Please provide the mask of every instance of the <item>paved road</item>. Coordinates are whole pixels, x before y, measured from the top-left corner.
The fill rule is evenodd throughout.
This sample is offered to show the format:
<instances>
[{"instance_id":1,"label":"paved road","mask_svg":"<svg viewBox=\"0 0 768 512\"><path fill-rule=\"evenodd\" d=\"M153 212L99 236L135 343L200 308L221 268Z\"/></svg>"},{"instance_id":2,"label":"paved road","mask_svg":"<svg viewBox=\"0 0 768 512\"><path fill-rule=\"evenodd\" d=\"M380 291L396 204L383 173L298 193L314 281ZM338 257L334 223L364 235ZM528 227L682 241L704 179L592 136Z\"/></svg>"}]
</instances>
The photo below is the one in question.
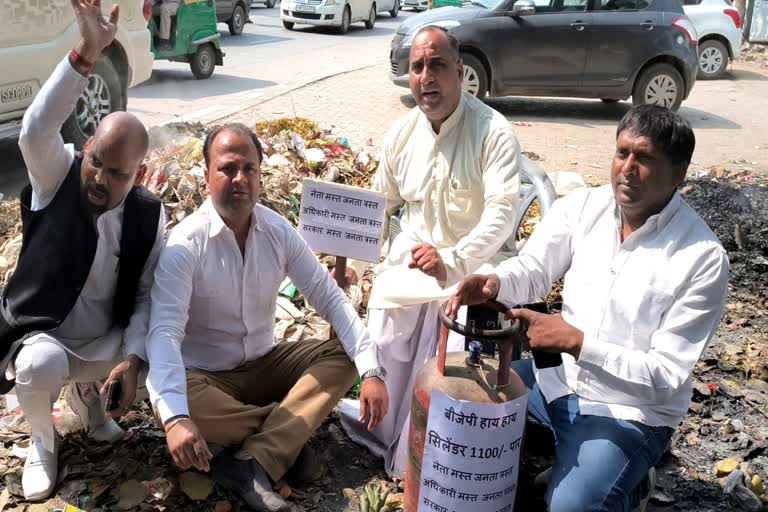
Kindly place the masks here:
<instances>
[{"instance_id":1,"label":"paved road","mask_svg":"<svg viewBox=\"0 0 768 512\"><path fill-rule=\"evenodd\" d=\"M200 81L193 77L187 64L157 61L151 79L129 91L129 110L137 114L148 126L159 125L174 121L212 121L242 110L268 98L321 78L386 61L390 42L397 27L411 12L402 12L395 20L387 14L380 15L374 28L366 31L362 23L354 23L347 35L339 35L328 29L300 25L293 31L285 30L280 19L279 4L276 8L252 7L250 16L253 23L247 24L241 36L230 36L224 25L220 25L222 46L225 53L224 66L218 67L210 79ZM339 91L341 97L348 92Z\"/></svg>"},{"instance_id":2,"label":"paved road","mask_svg":"<svg viewBox=\"0 0 768 512\"><path fill-rule=\"evenodd\" d=\"M176 121L192 121L209 122L239 112L267 99L329 76L386 62L388 58L388 46L397 26L413 12L402 11L394 20L388 14L380 15L373 30L366 30L362 23L354 23L346 35L338 35L331 30L308 26L298 26L292 31L286 30L280 22L279 6L269 10L263 6L254 6L250 13L251 23L247 24L242 36L232 37L224 24L219 25L223 50L225 54L224 66L218 67L209 80L195 80L187 64L156 60L151 78L146 82L129 90L128 110L135 114L149 127ZM25 168L15 140L0 139L0 194L17 195L26 182ZM349 95L351 91L339 90L339 99Z\"/></svg>"}]
</instances>

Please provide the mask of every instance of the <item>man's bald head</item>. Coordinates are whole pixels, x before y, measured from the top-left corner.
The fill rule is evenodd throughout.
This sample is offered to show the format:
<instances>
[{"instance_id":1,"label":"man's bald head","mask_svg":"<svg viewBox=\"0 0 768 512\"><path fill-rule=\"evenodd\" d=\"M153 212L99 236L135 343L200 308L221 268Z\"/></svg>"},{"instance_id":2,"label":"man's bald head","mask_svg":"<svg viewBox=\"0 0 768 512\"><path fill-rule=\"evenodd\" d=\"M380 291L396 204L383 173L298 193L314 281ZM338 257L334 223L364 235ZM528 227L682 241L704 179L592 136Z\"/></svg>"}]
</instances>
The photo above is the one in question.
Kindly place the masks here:
<instances>
[{"instance_id":1,"label":"man's bald head","mask_svg":"<svg viewBox=\"0 0 768 512\"><path fill-rule=\"evenodd\" d=\"M103 119L97 128L93 138L95 142L103 137L105 143L116 144L134 153L134 158L138 158L139 162L143 161L149 146L149 140L147 131L144 126L138 118L132 114L126 112L119 111L110 114Z\"/></svg>"},{"instance_id":2,"label":"man's bald head","mask_svg":"<svg viewBox=\"0 0 768 512\"><path fill-rule=\"evenodd\" d=\"M105 117L99 125L94 135L84 146L84 157L81 167L81 181L86 202L94 212L100 213L118 206L125 198L133 186L140 184L146 170L143 164L149 145L148 135L144 126L134 115L124 112L115 112Z\"/></svg>"}]
</instances>

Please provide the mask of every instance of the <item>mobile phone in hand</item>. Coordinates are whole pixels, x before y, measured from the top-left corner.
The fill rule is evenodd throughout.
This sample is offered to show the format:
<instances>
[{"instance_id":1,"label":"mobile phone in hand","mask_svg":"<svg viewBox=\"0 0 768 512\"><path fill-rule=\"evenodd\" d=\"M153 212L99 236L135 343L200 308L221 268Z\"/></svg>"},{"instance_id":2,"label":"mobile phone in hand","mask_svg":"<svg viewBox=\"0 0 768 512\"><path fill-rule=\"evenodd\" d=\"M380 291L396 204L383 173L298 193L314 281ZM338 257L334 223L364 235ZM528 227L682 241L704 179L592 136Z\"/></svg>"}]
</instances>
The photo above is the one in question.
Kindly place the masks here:
<instances>
[{"instance_id":1,"label":"mobile phone in hand","mask_svg":"<svg viewBox=\"0 0 768 512\"><path fill-rule=\"evenodd\" d=\"M105 407L105 412L109 412L118 408L120 401L122 392L121 383L119 379L113 379L109 384L107 393L107 397Z\"/></svg>"}]
</instances>

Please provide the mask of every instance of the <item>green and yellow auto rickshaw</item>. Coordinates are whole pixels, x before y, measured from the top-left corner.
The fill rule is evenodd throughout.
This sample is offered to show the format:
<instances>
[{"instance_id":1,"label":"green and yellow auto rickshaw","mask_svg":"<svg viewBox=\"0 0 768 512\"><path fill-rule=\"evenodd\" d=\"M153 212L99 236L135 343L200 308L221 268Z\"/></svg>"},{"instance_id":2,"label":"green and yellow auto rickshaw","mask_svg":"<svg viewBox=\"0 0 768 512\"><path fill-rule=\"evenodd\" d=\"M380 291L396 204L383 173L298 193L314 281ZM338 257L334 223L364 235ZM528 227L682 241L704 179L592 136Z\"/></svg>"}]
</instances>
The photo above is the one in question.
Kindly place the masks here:
<instances>
[{"instance_id":1,"label":"green and yellow auto rickshaw","mask_svg":"<svg viewBox=\"0 0 768 512\"><path fill-rule=\"evenodd\" d=\"M171 19L170 43L169 47L158 48L158 39L157 35L160 24L160 13L159 9L161 1L154 0L149 25L152 36L151 50L156 60L167 60L177 62L188 62L195 77L199 79L205 79L211 76L216 65L223 65L223 54L219 40L220 36L217 27L217 20L214 0L180 0L175 16Z\"/></svg>"}]
</instances>

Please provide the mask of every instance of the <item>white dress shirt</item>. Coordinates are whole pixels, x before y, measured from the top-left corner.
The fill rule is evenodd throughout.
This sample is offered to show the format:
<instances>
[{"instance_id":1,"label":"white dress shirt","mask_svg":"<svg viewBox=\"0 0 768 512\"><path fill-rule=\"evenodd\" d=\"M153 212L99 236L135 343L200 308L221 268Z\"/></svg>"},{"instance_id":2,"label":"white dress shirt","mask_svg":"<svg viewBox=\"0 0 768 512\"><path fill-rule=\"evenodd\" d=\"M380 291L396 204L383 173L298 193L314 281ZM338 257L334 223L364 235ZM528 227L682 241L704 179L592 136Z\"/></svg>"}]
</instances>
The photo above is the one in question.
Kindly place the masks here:
<instances>
[{"instance_id":1,"label":"white dress shirt","mask_svg":"<svg viewBox=\"0 0 768 512\"><path fill-rule=\"evenodd\" d=\"M199 209L172 230L157 266L152 294L152 308L147 348L150 365L147 385L152 400L164 421L179 414L188 414L185 367L210 371L231 370L265 355L275 347L274 322L278 288L287 275L321 316L330 321L345 349L361 374L377 366L376 348L353 307L305 242L291 225L278 214L259 204L251 213L251 224L243 256L231 229L226 226L209 197Z\"/></svg>"},{"instance_id":2,"label":"white dress shirt","mask_svg":"<svg viewBox=\"0 0 768 512\"><path fill-rule=\"evenodd\" d=\"M137 291L135 308L128 327L124 330L113 325L113 299L117 285L120 244L124 204L119 205L95 218L98 240L94 260L85 284L77 301L67 317L59 327L49 333L69 352L78 358L89 361L113 361L134 354L146 360L145 342L150 312L149 302L154 270L164 239L165 213L162 209L153 248L144 266ZM75 103L89 81L73 69L67 57L59 64L25 113L19 143L28 172L33 191L31 199L31 210L42 210L51 202L70 169L74 158L74 147L70 144L64 144L60 131L65 120L73 110Z\"/></svg>"},{"instance_id":3,"label":"white dress shirt","mask_svg":"<svg viewBox=\"0 0 768 512\"><path fill-rule=\"evenodd\" d=\"M439 133L435 133L430 122L419 108L415 107L391 128L380 151L380 162L371 188L386 195L386 219L404 205L406 209L400 223L402 231L391 245L383 267L389 267L409 262L412 247L423 242L436 247L447 269L446 285L453 284L496 256L499 248L511 236L519 202L521 156L519 143L509 123L502 115L467 93L462 93L458 107L442 124ZM359 274L365 265L355 261L353 267Z\"/></svg>"},{"instance_id":4,"label":"white dress shirt","mask_svg":"<svg viewBox=\"0 0 768 512\"><path fill-rule=\"evenodd\" d=\"M547 401L572 393L578 394L581 413L637 421L647 425L676 427L688 409L691 400L693 368L712 336L722 316L726 300L729 267L727 255L717 238L693 209L676 193L663 210L621 242L619 210L610 186L582 190L557 201L516 258L512 258L498 267L501 284L497 298L509 306L533 301L547 294L553 281L564 276L562 318L585 334L578 361L566 353L561 367L536 370L537 381Z\"/></svg>"}]
</instances>

